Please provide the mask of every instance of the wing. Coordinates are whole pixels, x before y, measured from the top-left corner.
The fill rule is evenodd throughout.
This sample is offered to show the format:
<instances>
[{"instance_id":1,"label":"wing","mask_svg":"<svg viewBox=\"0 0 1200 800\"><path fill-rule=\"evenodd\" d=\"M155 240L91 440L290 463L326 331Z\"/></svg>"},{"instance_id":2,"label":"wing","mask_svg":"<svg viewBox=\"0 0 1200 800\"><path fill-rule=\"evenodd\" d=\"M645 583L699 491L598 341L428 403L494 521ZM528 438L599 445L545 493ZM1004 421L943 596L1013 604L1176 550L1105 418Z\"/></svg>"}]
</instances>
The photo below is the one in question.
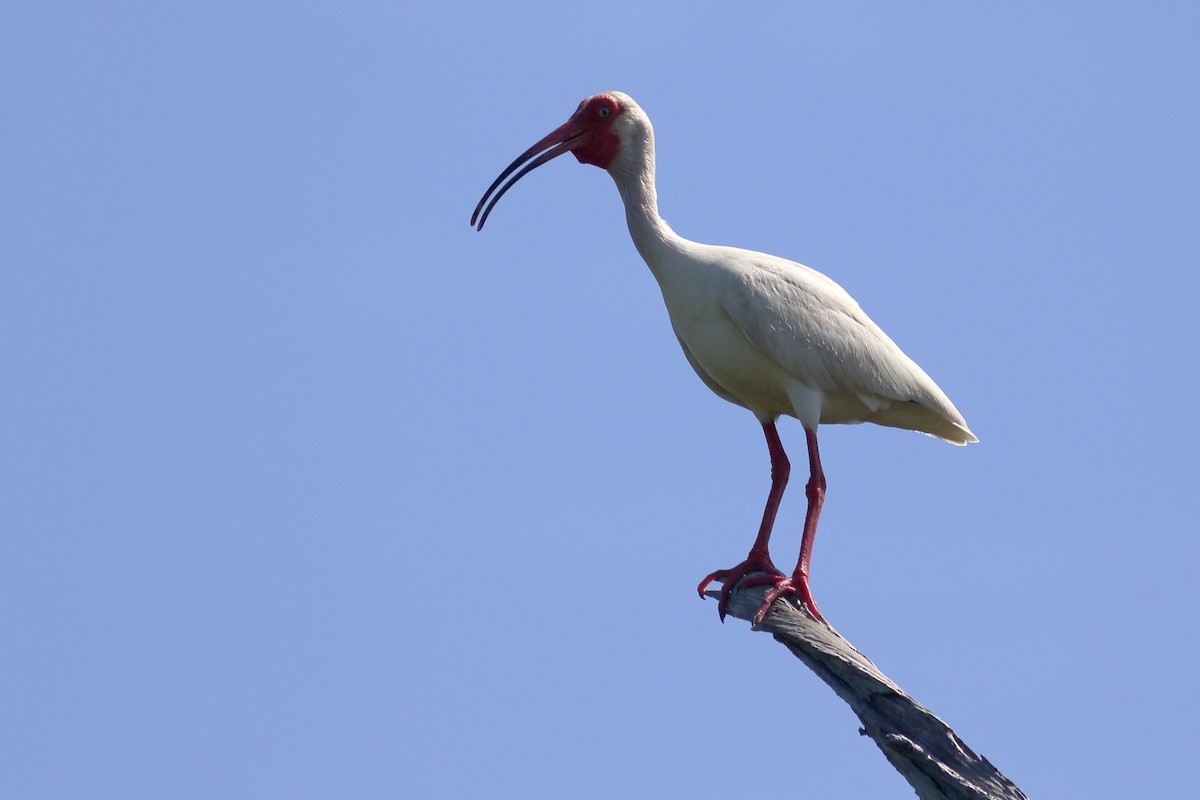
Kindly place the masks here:
<instances>
[{"instance_id":1,"label":"wing","mask_svg":"<svg viewBox=\"0 0 1200 800\"><path fill-rule=\"evenodd\" d=\"M724 271L728 284L721 293L723 309L748 339L798 381L823 392L836 405L840 402L847 407L860 403L866 411L854 419L835 419L831 421L866 421L924 431L958 443L976 440L958 411L931 378L874 323L848 293L828 277L801 264L758 253L739 251L737 257L726 260L734 266Z\"/></svg>"}]
</instances>

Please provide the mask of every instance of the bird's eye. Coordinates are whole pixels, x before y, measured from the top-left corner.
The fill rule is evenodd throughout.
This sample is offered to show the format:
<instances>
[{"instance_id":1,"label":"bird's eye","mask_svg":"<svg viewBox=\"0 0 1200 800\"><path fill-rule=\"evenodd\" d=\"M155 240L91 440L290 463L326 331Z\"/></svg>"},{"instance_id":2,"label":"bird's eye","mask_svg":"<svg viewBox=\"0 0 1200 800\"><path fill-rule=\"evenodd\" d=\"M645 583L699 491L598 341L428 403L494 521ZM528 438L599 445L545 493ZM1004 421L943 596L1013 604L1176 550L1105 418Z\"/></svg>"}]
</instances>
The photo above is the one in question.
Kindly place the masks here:
<instances>
[{"instance_id":1,"label":"bird's eye","mask_svg":"<svg viewBox=\"0 0 1200 800\"><path fill-rule=\"evenodd\" d=\"M605 106L603 106L598 109L598 115L602 118L606 118L611 114L611 109Z\"/></svg>"}]
</instances>

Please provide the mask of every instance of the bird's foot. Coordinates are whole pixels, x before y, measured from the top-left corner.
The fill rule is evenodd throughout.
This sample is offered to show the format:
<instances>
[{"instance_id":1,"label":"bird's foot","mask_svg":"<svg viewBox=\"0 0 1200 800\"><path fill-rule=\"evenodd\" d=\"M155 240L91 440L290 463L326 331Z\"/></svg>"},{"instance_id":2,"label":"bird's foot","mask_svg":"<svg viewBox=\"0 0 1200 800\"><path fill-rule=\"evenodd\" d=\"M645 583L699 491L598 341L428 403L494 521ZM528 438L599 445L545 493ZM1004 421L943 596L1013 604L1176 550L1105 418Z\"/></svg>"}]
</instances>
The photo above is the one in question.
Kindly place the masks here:
<instances>
[{"instance_id":1,"label":"bird's foot","mask_svg":"<svg viewBox=\"0 0 1200 800\"><path fill-rule=\"evenodd\" d=\"M741 584L745 587L772 584L772 588L767 592L762 603L751 621L755 625L761 624L767 612L776 600L786 595L793 595L803 605L807 607L813 617L818 621L827 624L817 606L808 585L807 577L794 575L790 577L763 575L759 574L746 577Z\"/></svg>"},{"instance_id":2,"label":"bird's foot","mask_svg":"<svg viewBox=\"0 0 1200 800\"><path fill-rule=\"evenodd\" d=\"M704 599L706 589L711 582L719 580L722 584L718 598L718 612L722 623L725 618L730 597L734 589L743 581L754 581L746 585L758 585L766 583L775 583L788 580L781 571L775 567L768 556L757 556L752 553L746 560L729 569L718 570L705 577L698 586L698 594ZM762 617L762 608L756 617Z\"/></svg>"}]
</instances>

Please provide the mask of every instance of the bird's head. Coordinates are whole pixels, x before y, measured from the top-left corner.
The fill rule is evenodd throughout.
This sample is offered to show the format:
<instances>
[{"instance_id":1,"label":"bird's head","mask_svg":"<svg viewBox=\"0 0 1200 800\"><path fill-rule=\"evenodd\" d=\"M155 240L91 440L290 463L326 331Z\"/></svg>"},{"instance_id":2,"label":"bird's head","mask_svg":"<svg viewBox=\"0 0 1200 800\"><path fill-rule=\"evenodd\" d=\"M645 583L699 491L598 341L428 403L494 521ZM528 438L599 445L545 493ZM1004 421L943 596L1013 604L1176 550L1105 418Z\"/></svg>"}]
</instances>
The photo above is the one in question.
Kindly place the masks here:
<instances>
[{"instance_id":1,"label":"bird's head","mask_svg":"<svg viewBox=\"0 0 1200 800\"><path fill-rule=\"evenodd\" d=\"M564 153L571 152L580 163L593 165L612 171L624 160L634 143L644 141L651 135L648 118L632 98L620 92L612 91L586 97L566 122L547 135L519 156L501 173L484 194L472 215L471 224L481 230L489 214L501 197L524 175ZM512 179L500 186L514 172Z\"/></svg>"}]
</instances>

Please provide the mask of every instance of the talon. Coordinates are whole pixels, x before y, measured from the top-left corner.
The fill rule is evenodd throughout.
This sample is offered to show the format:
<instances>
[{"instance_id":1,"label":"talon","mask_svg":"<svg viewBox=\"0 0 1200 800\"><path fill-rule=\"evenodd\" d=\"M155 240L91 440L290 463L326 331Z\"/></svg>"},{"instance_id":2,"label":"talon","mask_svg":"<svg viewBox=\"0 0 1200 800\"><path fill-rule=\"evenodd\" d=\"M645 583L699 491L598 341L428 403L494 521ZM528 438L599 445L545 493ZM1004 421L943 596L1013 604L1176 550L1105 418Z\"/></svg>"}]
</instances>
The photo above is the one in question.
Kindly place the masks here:
<instances>
[{"instance_id":1,"label":"talon","mask_svg":"<svg viewBox=\"0 0 1200 800\"><path fill-rule=\"evenodd\" d=\"M799 603L807 608L813 617L821 623L828 624L818 609L805 579L793 577L775 581L772 587L765 596L753 619L753 624L757 626L763 622L767 613L777 600L786 595L794 595ZM745 585L762 585L772 581L764 576L752 576L745 581Z\"/></svg>"},{"instance_id":2,"label":"talon","mask_svg":"<svg viewBox=\"0 0 1200 800\"><path fill-rule=\"evenodd\" d=\"M718 609L719 617L723 623L726 616L731 595L741 584L752 585L763 582L774 582L786 578L773 564L768 556L760 556L752 552L746 560L730 569L717 570L704 578L697 588L701 597L705 597L704 591L714 579L723 582L718 597ZM751 573L765 573L761 575L751 575Z\"/></svg>"},{"instance_id":3,"label":"talon","mask_svg":"<svg viewBox=\"0 0 1200 800\"><path fill-rule=\"evenodd\" d=\"M724 583L728 574L728 570L718 570L709 574L699 583L697 591L702 600L706 598L705 590L712 581L718 580Z\"/></svg>"}]
</instances>

